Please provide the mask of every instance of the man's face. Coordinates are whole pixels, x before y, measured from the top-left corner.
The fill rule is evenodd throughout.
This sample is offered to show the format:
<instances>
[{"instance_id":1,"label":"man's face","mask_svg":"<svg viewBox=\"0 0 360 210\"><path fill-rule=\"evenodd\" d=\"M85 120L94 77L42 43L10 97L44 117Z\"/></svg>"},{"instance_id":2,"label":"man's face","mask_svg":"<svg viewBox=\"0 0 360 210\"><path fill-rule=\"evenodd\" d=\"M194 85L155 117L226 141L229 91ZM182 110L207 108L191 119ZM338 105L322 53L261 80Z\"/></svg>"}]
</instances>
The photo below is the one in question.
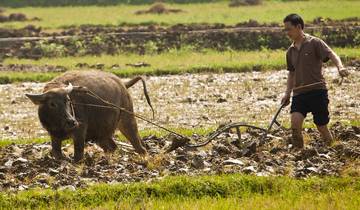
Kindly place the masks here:
<instances>
[{"instance_id":1,"label":"man's face","mask_svg":"<svg viewBox=\"0 0 360 210\"><path fill-rule=\"evenodd\" d=\"M291 22L285 22L284 25L284 32L285 30L287 34L290 39L295 40L297 37L301 36L301 30L302 32L301 26L300 24L296 26L292 25Z\"/></svg>"}]
</instances>

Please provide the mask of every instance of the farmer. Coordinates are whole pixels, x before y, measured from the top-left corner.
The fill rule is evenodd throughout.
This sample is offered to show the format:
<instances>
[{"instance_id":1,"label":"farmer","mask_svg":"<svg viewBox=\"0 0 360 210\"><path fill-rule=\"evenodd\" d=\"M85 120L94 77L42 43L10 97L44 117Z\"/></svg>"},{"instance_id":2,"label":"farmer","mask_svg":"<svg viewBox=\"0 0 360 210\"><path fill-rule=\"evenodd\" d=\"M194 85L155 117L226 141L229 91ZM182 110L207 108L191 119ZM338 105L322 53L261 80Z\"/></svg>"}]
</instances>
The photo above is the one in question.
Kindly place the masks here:
<instances>
[{"instance_id":1,"label":"farmer","mask_svg":"<svg viewBox=\"0 0 360 210\"><path fill-rule=\"evenodd\" d=\"M317 127L325 144L330 145L334 139L328 128L329 118L328 104L329 102L325 80L322 73L322 63L331 59L336 66L341 77L346 77L349 73L344 68L340 59L324 41L308 34L304 33L304 21L298 14L290 14L283 19L286 33L293 42L287 51L286 56L288 74L286 91L281 101L283 105L287 106L290 102L291 93L293 92L291 107L291 124L292 134L291 143L294 149L303 149L304 143L302 133L302 125L307 113L311 112L313 116L313 120Z\"/></svg>"}]
</instances>

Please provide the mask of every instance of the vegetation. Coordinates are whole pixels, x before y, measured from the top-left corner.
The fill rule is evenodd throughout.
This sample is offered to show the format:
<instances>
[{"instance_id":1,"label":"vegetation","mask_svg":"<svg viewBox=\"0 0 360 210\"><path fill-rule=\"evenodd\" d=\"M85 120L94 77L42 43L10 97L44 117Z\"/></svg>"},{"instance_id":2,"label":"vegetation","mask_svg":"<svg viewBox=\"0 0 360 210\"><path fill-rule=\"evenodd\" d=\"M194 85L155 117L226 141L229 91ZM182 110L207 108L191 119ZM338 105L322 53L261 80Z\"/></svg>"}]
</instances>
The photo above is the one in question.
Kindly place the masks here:
<instances>
[{"instance_id":1,"label":"vegetation","mask_svg":"<svg viewBox=\"0 0 360 210\"><path fill-rule=\"evenodd\" d=\"M168 7L184 10L185 12L181 13L160 15L154 14L136 15L135 12L139 10L149 9L149 5L121 5L101 7L95 6L54 7L38 7L6 8L5 14L14 13L23 13L30 19L36 17L40 18L40 21L10 22L4 23L0 23L0 27L14 27L18 28L30 24L40 26L45 29L55 29L61 27L73 25L77 26L85 24L102 25L118 25L123 23L134 24L139 24L154 23L164 25L172 25L182 23L222 23L228 25L232 25L253 19L263 23L268 23L273 22L282 23L283 18L289 13L298 13L303 16L305 21L311 21L315 18L320 16L325 18L329 17L333 19L342 19L350 17L357 17L360 12L360 1L342 1L332 0L310 1L264 1L262 5L252 6L229 7L228 2L224 1L200 4L172 4ZM22 1L26 3L31 1ZM13 1L4 1L7 2L15 2Z\"/></svg>"},{"instance_id":2,"label":"vegetation","mask_svg":"<svg viewBox=\"0 0 360 210\"><path fill-rule=\"evenodd\" d=\"M14 0L10 1L5 1L0 3L0 5L5 6L13 7L36 6L63 6L86 5L95 5L102 6L106 5L127 4L149 4L157 2L157 0L70 0L72 1L66 0L32 0L28 1L22 0ZM180 3L184 4L193 3L199 3L220 2L225 0L164 0L161 2L172 3Z\"/></svg>"},{"instance_id":3,"label":"vegetation","mask_svg":"<svg viewBox=\"0 0 360 210\"><path fill-rule=\"evenodd\" d=\"M46 65L61 65L71 70L77 69L76 65L79 63L85 63L92 65L99 63L105 64L105 70L112 72L122 77L127 77L140 74L147 75L161 75L172 74L195 73L210 72L214 73L233 72L239 72L272 70L276 70L285 68L285 52L281 50L241 51L230 51L220 52L212 50L205 50L201 52L197 52L190 49L183 49L181 50L172 50L168 53L143 55L133 54L121 54L113 56L109 55L76 57L48 58L44 58L37 60L8 58L4 62L4 64L29 64L41 66ZM0 84L16 82L31 81L45 82L60 74L50 72L46 73L26 72L0 72ZM341 57L345 62L360 58L360 52L359 48L333 48ZM142 68L126 66L126 64L133 64L139 62L145 62L152 66ZM116 63L121 67L112 68L110 67Z\"/></svg>"},{"instance_id":4,"label":"vegetation","mask_svg":"<svg viewBox=\"0 0 360 210\"><path fill-rule=\"evenodd\" d=\"M31 209L35 208L50 209L71 209L103 207L99 209L117 208L122 209L177 209L180 205L184 209L241 209L245 208L258 209L356 209L360 202L360 179L352 177L336 178L332 177L322 178L311 178L304 180L300 180L283 177L260 177L241 175L231 175L189 177L183 176L169 177L162 180L148 183L141 183L106 185L105 184L92 186L88 188L74 191L66 190L31 190L15 194L5 193L0 193L0 209L7 209Z\"/></svg>"}]
</instances>

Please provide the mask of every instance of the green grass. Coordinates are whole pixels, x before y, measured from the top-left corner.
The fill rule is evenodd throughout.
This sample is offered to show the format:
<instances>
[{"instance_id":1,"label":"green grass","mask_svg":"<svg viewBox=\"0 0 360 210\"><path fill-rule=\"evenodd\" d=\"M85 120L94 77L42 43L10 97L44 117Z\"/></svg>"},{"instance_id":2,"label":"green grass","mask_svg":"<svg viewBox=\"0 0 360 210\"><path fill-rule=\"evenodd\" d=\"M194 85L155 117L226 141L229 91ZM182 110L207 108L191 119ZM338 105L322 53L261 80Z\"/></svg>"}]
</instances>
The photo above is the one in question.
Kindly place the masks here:
<instances>
[{"instance_id":1,"label":"green grass","mask_svg":"<svg viewBox=\"0 0 360 210\"><path fill-rule=\"evenodd\" d=\"M286 177L258 177L235 174L231 175L188 177L184 176L168 177L162 180L148 183L138 183L107 185L103 184L73 191L31 190L14 194L6 193L0 193L0 209L24 208L59 209L79 209L101 207L100 209L140 209L183 209L242 209L241 207L253 209L356 209L360 203L360 181L358 177L350 177L336 178L332 177L320 178L315 177L304 180L299 180Z\"/></svg>"},{"instance_id":2,"label":"green grass","mask_svg":"<svg viewBox=\"0 0 360 210\"><path fill-rule=\"evenodd\" d=\"M0 147L4 147L13 144L25 144L38 143L40 143L38 144L47 142L50 140L47 138L30 138L26 139L0 139Z\"/></svg>"},{"instance_id":3,"label":"green grass","mask_svg":"<svg viewBox=\"0 0 360 210\"><path fill-rule=\"evenodd\" d=\"M360 196L359 192L353 191L347 191L343 192L335 191L337 192L325 193L318 193L315 197L314 193L304 193L300 195L295 195L285 199L283 195L273 195L269 196L263 195L250 195L242 197L220 198L206 197L198 199L184 199L180 198L168 199L154 199L130 200L114 202L112 201L98 207L98 209L159 209L167 210L172 209L177 210L181 205L181 209L200 210L215 210L219 209L238 210L242 210L246 209L253 210L262 209L285 210L304 209L309 210L314 209L357 209L359 204L359 198L354 196ZM88 208L80 208L84 210Z\"/></svg>"},{"instance_id":4,"label":"green grass","mask_svg":"<svg viewBox=\"0 0 360 210\"><path fill-rule=\"evenodd\" d=\"M102 7L92 6L60 7L29 7L12 9L8 7L6 13L24 13L30 18L37 17L41 18L41 21L16 22L12 23L1 23L0 27L22 27L28 24L33 24L48 29L53 29L65 26L86 24L117 25L121 23L139 24L150 23L156 23L166 25L171 25L181 23L200 23L204 22L211 23L215 23L234 24L252 19L262 22L276 22L281 23L284 17L290 13L298 13L304 17L305 21L310 21L319 16L340 19L359 16L360 12L360 1L349 1L327 0L316 1L291 1L287 2L277 1L264 1L263 5L249 7L245 6L234 8L228 8L228 2L193 4L172 4L168 6L171 8L177 8L187 11L184 13L161 15L134 15L135 11L149 8L148 5L135 6L131 5L106 6Z\"/></svg>"},{"instance_id":5,"label":"green grass","mask_svg":"<svg viewBox=\"0 0 360 210\"><path fill-rule=\"evenodd\" d=\"M22 64L45 65L61 65L73 70L77 63L87 63L91 65L98 63L102 63L106 65L106 70L112 72L121 77L127 77L135 75L165 75L172 74L195 73L209 72L213 73L236 72L244 72L256 70L276 70L285 68L285 52L281 50L241 51L226 51L222 52L211 50L205 50L201 53L186 49L181 50L172 50L166 53L161 54L145 55L129 54L93 56L76 57L44 58L37 60L9 58L4 61L4 64ZM35 81L44 82L49 80L58 75L60 73L40 73L4 72L0 72L0 84L7 83L29 81ZM333 48L336 53L342 57L345 62L350 59L360 59L360 52L359 48ZM135 63L137 62L145 62L152 65L149 67L138 68L125 66L128 63ZM120 64L120 69L109 69L114 64Z\"/></svg>"},{"instance_id":6,"label":"green grass","mask_svg":"<svg viewBox=\"0 0 360 210\"><path fill-rule=\"evenodd\" d=\"M50 80L56 76L60 74L56 73L32 73L12 72L0 72L0 84L6 84L16 82L27 82L25 81L32 82L45 82Z\"/></svg>"},{"instance_id":7,"label":"green grass","mask_svg":"<svg viewBox=\"0 0 360 210\"><path fill-rule=\"evenodd\" d=\"M61 65L70 68L75 68L76 63L87 63L91 65L98 63L104 63L109 69L112 64L118 64L121 66L120 70L116 70L120 73L133 72L149 73L154 71L165 72L165 71L172 72L185 72L190 70L188 69L199 69L203 68L214 69L222 67L232 68L250 67L256 64L262 64L269 68L278 66L284 64L284 60L285 52L280 50L244 51L227 51L221 52L213 50L204 50L201 52L197 52L186 48L179 50L173 50L160 54L150 54L142 55L126 53L120 54L114 56L110 55L94 56L70 57L48 58L43 58L39 60L10 58L7 59L2 63L7 64L16 64L55 65ZM152 65L149 67L138 68L125 66L128 63L134 63L142 61ZM360 56L360 52L355 49L348 49L344 51L350 54L350 52Z\"/></svg>"}]
</instances>

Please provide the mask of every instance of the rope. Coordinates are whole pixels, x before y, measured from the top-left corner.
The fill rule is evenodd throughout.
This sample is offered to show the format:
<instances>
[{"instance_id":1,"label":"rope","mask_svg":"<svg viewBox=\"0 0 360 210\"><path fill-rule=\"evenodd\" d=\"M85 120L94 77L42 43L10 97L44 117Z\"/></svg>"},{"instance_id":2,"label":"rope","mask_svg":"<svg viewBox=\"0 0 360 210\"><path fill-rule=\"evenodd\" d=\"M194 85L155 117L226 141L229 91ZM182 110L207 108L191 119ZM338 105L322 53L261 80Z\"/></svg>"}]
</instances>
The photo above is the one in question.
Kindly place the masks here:
<instances>
[{"instance_id":1,"label":"rope","mask_svg":"<svg viewBox=\"0 0 360 210\"><path fill-rule=\"evenodd\" d=\"M182 138L188 138L176 132L162 126L156 123L151 121L140 115L126 109L110 102L106 100L105 100L93 92L89 90L82 87L80 87L81 89L81 91L85 91L86 94L94 98L99 100L104 103L108 105L108 106L94 104L76 103L74 102L73 104L85 106L95 107L113 109L123 111L136 117L146 122L162 129L166 131Z\"/></svg>"},{"instance_id":2,"label":"rope","mask_svg":"<svg viewBox=\"0 0 360 210\"><path fill-rule=\"evenodd\" d=\"M123 111L151 124L166 131L175 135L182 139L175 139L171 148L168 152L178 147L185 146L193 148L205 146L222 133L232 128L246 127L260 130L267 134L271 128L273 123L275 122L278 115L283 107L283 105L280 107L273 119L268 129L264 129L259 127L250 125L243 123L230 123L212 133L203 141L196 144L189 144L190 139L176 132L147 119L144 117L117 105L105 100L90 90L86 88L82 87L77 87L77 89L96 99L97 99L106 104L106 105L91 104L85 103L79 103L73 102L73 104L78 105L94 107L112 109Z\"/></svg>"}]
</instances>

